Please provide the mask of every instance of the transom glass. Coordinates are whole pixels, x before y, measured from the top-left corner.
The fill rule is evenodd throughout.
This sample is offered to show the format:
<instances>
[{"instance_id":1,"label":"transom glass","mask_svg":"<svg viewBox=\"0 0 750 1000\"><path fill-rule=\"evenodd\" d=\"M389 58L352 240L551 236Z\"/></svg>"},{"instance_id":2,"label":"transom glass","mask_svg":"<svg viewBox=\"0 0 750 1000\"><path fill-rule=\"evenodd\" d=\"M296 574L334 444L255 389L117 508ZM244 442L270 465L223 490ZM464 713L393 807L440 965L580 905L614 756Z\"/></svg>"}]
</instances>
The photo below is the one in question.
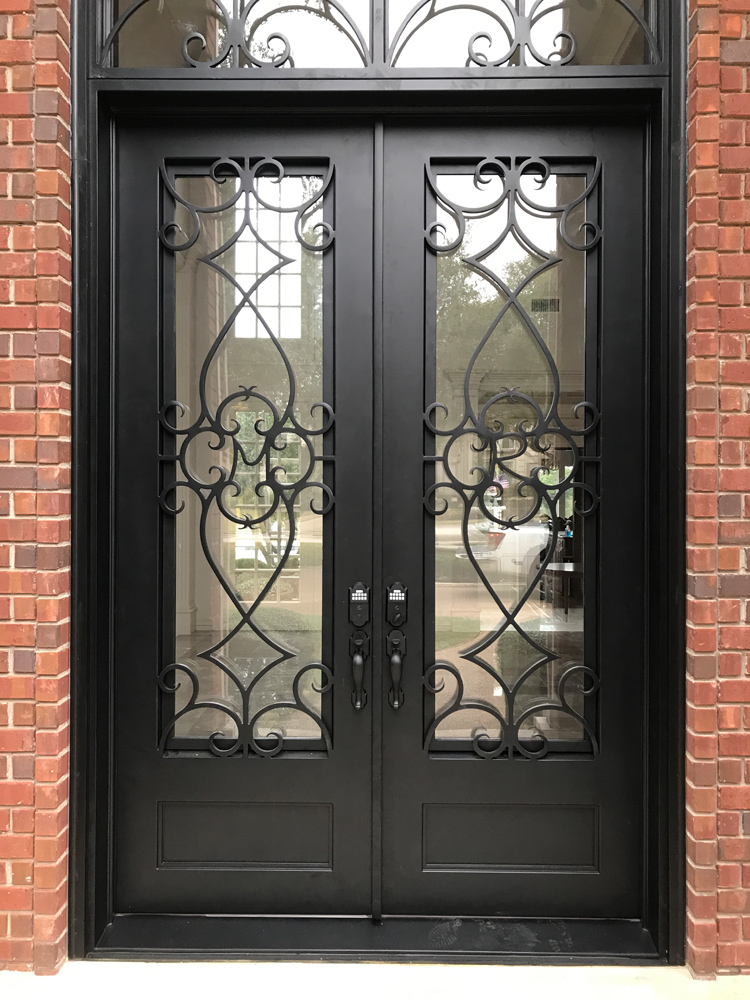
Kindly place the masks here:
<instances>
[{"instance_id":1,"label":"transom glass","mask_svg":"<svg viewBox=\"0 0 750 1000\"><path fill-rule=\"evenodd\" d=\"M422 69L468 69L489 71L505 67L552 68L590 66L613 67L647 65L660 61L654 27L654 0L484 0L479 4L466 0L360 0L240 0L114 0L100 61L102 65L130 69L364 70L374 67L403 71Z\"/></svg>"}]
</instances>

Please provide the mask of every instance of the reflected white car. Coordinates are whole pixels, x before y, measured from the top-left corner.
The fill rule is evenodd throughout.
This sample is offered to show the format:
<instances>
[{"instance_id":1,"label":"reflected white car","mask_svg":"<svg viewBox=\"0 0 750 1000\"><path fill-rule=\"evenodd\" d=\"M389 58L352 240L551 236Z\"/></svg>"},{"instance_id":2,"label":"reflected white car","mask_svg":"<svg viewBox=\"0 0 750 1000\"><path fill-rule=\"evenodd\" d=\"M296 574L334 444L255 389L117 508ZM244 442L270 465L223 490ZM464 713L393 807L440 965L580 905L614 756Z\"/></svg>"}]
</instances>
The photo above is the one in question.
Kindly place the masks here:
<instances>
[{"instance_id":1,"label":"reflected white car","mask_svg":"<svg viewBox=\"0 0 750 1000\"><path fill-rule=\"evenodd\" d=\"M549 545L551 531L547 518L523 524L516 528L505 528L487 519L469 524L469 539L474 557L480 565L484 565L486 570L491 567L493 577L522 588L528 587L537 572L542 555ZM468 555L461 543L455 550L455 559L468 562Z\"/></svg>"}]
</instances>

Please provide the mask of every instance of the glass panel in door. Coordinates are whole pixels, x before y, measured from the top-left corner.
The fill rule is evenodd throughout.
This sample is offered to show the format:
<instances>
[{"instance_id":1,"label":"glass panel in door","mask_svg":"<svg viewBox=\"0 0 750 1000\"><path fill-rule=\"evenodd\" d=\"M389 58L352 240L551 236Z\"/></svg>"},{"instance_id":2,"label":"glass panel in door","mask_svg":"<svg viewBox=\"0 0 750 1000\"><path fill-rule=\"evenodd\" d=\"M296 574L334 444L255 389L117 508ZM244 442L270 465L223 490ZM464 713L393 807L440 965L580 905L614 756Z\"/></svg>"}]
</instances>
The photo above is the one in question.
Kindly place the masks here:
<instances>
[{"instance_id":1,"label":"glass panel in door","mask_svg":"<svg viewBox=\"0 0 750 1000\"><path fill-rule=\"evenodd\" d=\"M206 744L216 753L250 752L271 755L304 742L323 747L330 741L323 705L331 685L330 629L324 629L324 601L330 602L330 570L324 568L324 547L333 495L323 468L323 443L332 425L332 408L324 400L324 255L333 238L324 218L324 199L331 180L330 170L310 171L269 161L252 164L216 163L208 173L170 179L175 207L173 220L162 229L162 239L175 260L176 397L165 402L161 416L165 447L176 455L176 479L166 476L161 506L175 515L175 641L161 679L166 705L162 741L171 748Z\"/></svg>"},{"instance_id":2,"label":"glass panel in door","mask_svg":"<svg viewBox=\"0 0 750 1000\"><path fill-rule=\"evenodd\" d=\"M431 174L436 216L430 240L435 254L435 401L427 407L427 428L434 454L435 478L428 490L428 527L434 523L434 667L428 674L429 715L435 714L430 736L438 745L469 739L482 754L547 752L551 740L558 746L595 741L585 702L598 683L587 661L585 645L585 595L584 518L595 512L597 497L584 480L586 452L597 423L596 407L587 395L586 364L587 253L598 243L598 227L591 221L597 176L533 162L495 160L461 171L436 165Z\"/></svg>"}]
</instances>

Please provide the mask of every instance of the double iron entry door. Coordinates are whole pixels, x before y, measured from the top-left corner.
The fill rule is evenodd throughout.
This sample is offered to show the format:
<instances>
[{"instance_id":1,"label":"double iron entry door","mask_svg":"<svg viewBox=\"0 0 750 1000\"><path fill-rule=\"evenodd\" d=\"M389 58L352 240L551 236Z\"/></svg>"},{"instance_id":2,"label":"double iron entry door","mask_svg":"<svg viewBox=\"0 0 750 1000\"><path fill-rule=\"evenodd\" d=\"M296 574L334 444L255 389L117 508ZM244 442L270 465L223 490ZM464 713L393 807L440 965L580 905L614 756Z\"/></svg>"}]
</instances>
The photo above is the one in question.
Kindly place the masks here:
<instances>
[{"instance_id":1,"label":"double iron entry door","mask_svg":"<svg viewBox=\"0 0 750 1000\"><path fill-rule=\"evenodd\" d=\"M643 911L644 826L645 442L645 136L636 121L528 119L451 122L231 123L120 125L116 149L114 403L114 907L117 913L332 916L639 918Z\"/></svg>"}]
</instances>

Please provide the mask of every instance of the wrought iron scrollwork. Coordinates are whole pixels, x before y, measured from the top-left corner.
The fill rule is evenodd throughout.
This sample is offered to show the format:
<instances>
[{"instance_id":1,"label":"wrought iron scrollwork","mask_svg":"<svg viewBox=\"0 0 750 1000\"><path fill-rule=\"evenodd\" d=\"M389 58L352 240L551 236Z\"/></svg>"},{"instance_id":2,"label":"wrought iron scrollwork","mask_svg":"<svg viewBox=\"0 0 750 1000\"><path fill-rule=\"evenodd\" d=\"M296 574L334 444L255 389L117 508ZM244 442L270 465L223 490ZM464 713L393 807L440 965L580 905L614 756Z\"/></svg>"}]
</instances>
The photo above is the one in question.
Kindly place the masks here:
<instances>
[{"instance_id":1,"label":"wrought iron scrollwork","mask_svg":"<svg viewBox=\"0 0 750 1000\"><path fill-rule=\"evenodd\" d=\"M215 36L209 41L207 33L185 24L181 45L182 55L186 67L281 68L295 68L293 46L286 34L273 28L280 14L302 14L326 23L348 41L364 67L370 64L370 50L361 30L339 0L301 0L268 6L260 0L207 0L207 23L212 22ZM106 66L121 30L139 10L150 3L163 11L163 0L135 0L115 21L105 41L102 51L102 64Z\"/></svg>"},{"instance_id":2,"label":"wrought iron scrollwork","mask_svg":"<svg viewBox=\"0 0 750 1000\"><path fill-rule=\"evenodd\" d=\"M581 56L579 41L564 16L577 12L587 24L604 0L489 0L484 4L461 0L419 0L392 33L386 47L385 64L390 67L407 66L410 43L420 44L422 30L436 23L445 25L447 41L456 35L456 14L478 27L462 43L466 67L486 69L517 66L555 67L575 64ZM336 33L335 38L343 40L356 65L366 69L374 66L370 44L343 0L289 0L274 5L265 0L206 0L205 23L176 22L184 68L289 69L295 68L295 46L288 24L288 15L313 19ZM142 8L149 6L165 16L164 0L134 0L115 19L102 47L101 65L109 65L121 31ZM661 58L656 37L648 19L631 0L606 0L628 16L644 41L644 62L656 62ZM435 51L433 66L456 66L444 52ZM560 24L559 31L550 25L555 16ZM321 67L331 65L321 56Z\"/></svg>"},{"instance_id":3,"label":"wrought iron scrollwork","mask_svg":"<svg viewBox=\"0 0 750 1000\"><path fill-rule=\"evenodd\" d=\"M508 753L511 758L515 752L528 759L537 759L546 755L549 749L549 740L541 733L533 739L523 738L520 732L528 720L544 711L563 712L577 722L586 732L596 753L598 749L595 732L584 716L573 708L568 698L568 689L577 680L579 690L586 696L593 694L599 689L599 680L592 669L583 665L572 665L562 672L557 683L557 701L550 700L539 702L524 710L516 711L516 699L525 682L544 665L554 660L554 656L529 639L542 656L525 671L511 688L499 678L506 697L507 711L503 713L484 702L466 699L464 684L460 671L449 661L438 661L427 670L424 679L424 686L429 693L438 694L444 689L444 681L437 681L437 672L445 671L454 678L456 690L451 702L429 726L424 746L430 746L438 726L452 715L468 709L485 714L495 722L500 731L500 738L492 738L485 730L477 729L472 736L472 750L482 758L496 758ZM464 654L464 658L476 663L480 661Z\"/></svg>"},{"instance_id":4,"label":"wrought iron scrollwork","mask_svg":"<svg viewBox=\"0 0 750 1000\"><path fill-rule=\"evenodd\" d=\"M499 624L460 654L461 659L485 671L502 690L505 710L465 697L465 684L459 668L442 659L427 668L423 683L428 694L437 695L446 688L441 673L451 675L455 688L447 705L437 712L425 736L425 748L430 747L440 725L457 713L469 710L484 715L500 736L490 736L484 728L475 730L472 742L474 753L485 758L520 755L527 758L542 758L549 750L549 740L542 731L528 736L529 718L543 712L564 713L586 733L594 754L598 751L596 734L588 719L572 706L570 698L574 688L586 698L598 690L597 674L584 663L567 663L557 681L555 697L521 707L530 678L559 657L525 630L520 615L553 558L559 535L564 497L572 492L576 514L583 518L596 512L600 499L584 475L584 463L595 459L584 446L600 423L596 404L585 399L573 406L573 414L583 422L575 429L566 424L560 413L561 381L554 357L520 297L539 274L560 263L562 258L539 247L522 228L520 216L555 219L559 239L570 249L584 253L594 250L603 238L601 224L587 212L577 229L571 233L571 216L576 208L587 205L600 182L600 162L594 163L583 191L570 202L548 205L532 198L528 190L530 180L543 187L553 172L544 159L518 157L483 159L474 170L473 185L480 193L494 181L493 197L470 206L457 203L440 190L439 177L432 163L426 166L427 182L437 203L455 224L457 235L450 240L443 222L434 221L425 231L426 244L436 255L459 250L467 232L467 218L505 218L505 224L489 245L460 260L501 293L503 305L475 348L463 379L463 414L454 427L439 426L438 413L449 416L449 408L442 402L433 403L425 410L424 423L436 449L424 459L439 472L425 491L424 505L428 513L437 518L448 511L448 500L437 491L449 491L460 502L462 544L469 562L498 612ZM472 549L469 532L472 513L480 510L482 519L508 532L535 519L543 507L549 513L551 537L545 554L514 607L507 606L496 591ZM543 356L551 386L549 403L544 408L530 393L506 386L478 407L473 401L471 387L473 371L484 348L512 309ZM532 661L511 685L482 655L512 627L532 653ZM508 238L514 238L540 262L515 287L491 268L492 253ZM553 485L542 480L540 466L525 474L514 463L531 449L543 456L555 441L565 450L567 474ZM523 516L499 517L497 504L488 503L488 489L501 497L512 490L530 502ZM453 466L452 457L463 439L482 460L471 469L470 482ZM492 415L503 403L522 404L529 416L510 427Z\"/></svg>"},{"instance_id":5,"label":"wrought iron scrollwork","mask_svg":"<svg viewBox=\"0 0 750 1000\"><path fill-rule=\"evenodd\" d=\"M467 42L466 67L494 68L516 65L562 66L572 63L578 52L578 42L573 32L563 27L553 37L551 51L541 48L539 28L547 23L549 16L580 5L579 0L561 0L552 4L547 0L494 0L486 5L472 3L467 0L419 0L393 34L388 53L388 64L394 67L398 64L407 46L423 28L438 19L451 20L450 15L461 13L480 15L484 23L491 22L495 32L485 29L473 33ZM642 33L652 60L657 61L659 56L656 39L646 19L628 0L610 0L628 13ZM440 65L440 57L436 53L435 65ZM590 11L591 5L586 4L586 10Z\"/></svg>"},{"instance_id":6,"label":"wrought iron scrollwork","mask_svg":"<svg viewBox=\"0 0 750 1000\"><path fill-rule=\"evenodd\" d=\"M314 514L326 515L335 501L331 486L314 478L316 463L332 461L332 456L316 453L315 438L322 439L333 426L335 413L326 401L313 404L310 415L323 414L318 428L307 427L297 418L297 389L294 369L280 340L253 299L263 282L294 261L262 237L253 220L253 206L293 215L297 240L306 251L323 254L333 243L336 232L325 220L311 226L318 242L310 242L309 231L302 232L302 221L321 204L334 176L330 163L313 193L299 204L284 206L267 202L258 186L262 178L282 182L286 173L283 163L273 157L256 160L221 158L212 163L208 176L219 185L230 181L231 193L221 204L199 206L190 202L179 192L165 165L161 166L164 189L190 220L189 232L172 218L161 226L160 241L165 250L174 254L193 248L202 234L204 217L234 210L236 229L223 244L197 259L234 286L236 303L202 361L198 382L199 412L188 426L179 426L189 410L179 400L169 400L162 405L158 418L164 434L175 441L175 454L161 457L176 464L177 476L163 487L159 500L163 513L177 516L186 508L179 491L186 490L198 501L200 545L212 573L240 618L232 629L197 657L227 678L234 692L233 704L202 698L198 674L188 663L172 662L161 671L159 682L162 692L175 694L183 682L190 685L187 702L164 725L159 744L164 750L180 719L192 712L211 710L224 716L232 733L216 732L207 739L210 750L218 756L243 755L274 756L287 747L283 732L273 729L259 736L259 727L268 714L287 708L314 721L327 748L332 741L322 717L304 700L300 682L317 671L321 683L312 682L313 691L322 696L332 688L333 676L329 667L319 662L304 664L293 679L290 696L256 709L252 698L262 680L298 653L263 630L254 616L276 583L294 548L297 528L294 506L305 491L316 489L324 498L320 506L308 503ZM286 373L289 394L280 406L253 385L243 386L213 405L207 383L212 364L243 309L249 309L277 352ZM251 602L242 600L209 544L208 516L218 513L224 519L250 532L282 513L288 524L288 538L265 585ZM275 260L247 289L222 263L222 256L239 242L246 233ZM224 649L243 630L248 630L272 651L271 659L250 680L244 681ZM241 469L261 472L254 492L267 500L258 518L235 512L227 501L243 492L237 475ZM259 444L253 456L239 438L240 422L228 415L235 405L254 402L264 416L253 423ZM189 456L199 441L212 451L230 453L229 463L211 465L205 478L195 470ZM288 471L278 465L278 454L286 448L290 437L297 440L302 458L297 478L288 478Z\"/></svg>"},{"instance_id":7,"label":"wrought iron scrollwork","mask_svg":"<svg viewBox=\"0 0 750 1000\"><path fill-rule=\"evenodd\" d=\"M258 681L283 660L280 658L257 674L250 686L244 686L228 666L213 658L215 648L200 655L219 667L237 684L241 699L241 711L222 702L201 699L199 677L188 664L174 663L163 669L159 677L160 690L174 695L180 687L180 674L187 678L191 686L187 703L173 717L163 731L160 740L160 749L164 752L170 735L181 718L195 710L213 710L223 715L236 729L236 738L217 731L208 737L208 747L217 756L226 757L241 752L246 755L251 752L262 757L274 757L285 748L284 733L280 730L271 730L261 738L256 735L258 726L264 716L282 709L292 709L310 718L320 729L327 750L331 750L331 737L320 717L305 702L300 692L301 681L307 673L318 671L324 679L321 685L312 684L313 690L320 695L327 693L333 685L332 671L322 663L307 664L296 675L292 684L292 700L279 701L253 712L250 705L251 696Z\"/></svg>"}]
</instances>

